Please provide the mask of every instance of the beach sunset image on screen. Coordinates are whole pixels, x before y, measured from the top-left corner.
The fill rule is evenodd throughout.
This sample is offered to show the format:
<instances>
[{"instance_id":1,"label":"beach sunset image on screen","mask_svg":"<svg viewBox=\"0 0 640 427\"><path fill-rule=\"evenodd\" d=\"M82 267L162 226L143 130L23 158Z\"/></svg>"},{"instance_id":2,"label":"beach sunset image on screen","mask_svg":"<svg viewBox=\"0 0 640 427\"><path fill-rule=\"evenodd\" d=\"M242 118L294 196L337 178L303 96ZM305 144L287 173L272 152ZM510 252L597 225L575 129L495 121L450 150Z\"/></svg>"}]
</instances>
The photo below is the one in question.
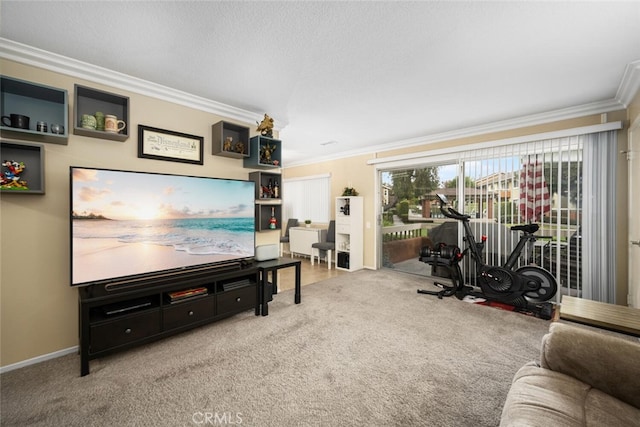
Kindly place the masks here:
<instances>
[{"instance_id":1,"label":"beach sunset image on screen","mask_svg":"<svg viewBox=\"0 0 640 427\"><path fill-rule=\"evenodd\" d=\"M255 184L251 181L73 167L71 171L71 285L80 285L177 269L250 258L254 255L255 233L254 202Z\"/></svg>"}]
</instances>

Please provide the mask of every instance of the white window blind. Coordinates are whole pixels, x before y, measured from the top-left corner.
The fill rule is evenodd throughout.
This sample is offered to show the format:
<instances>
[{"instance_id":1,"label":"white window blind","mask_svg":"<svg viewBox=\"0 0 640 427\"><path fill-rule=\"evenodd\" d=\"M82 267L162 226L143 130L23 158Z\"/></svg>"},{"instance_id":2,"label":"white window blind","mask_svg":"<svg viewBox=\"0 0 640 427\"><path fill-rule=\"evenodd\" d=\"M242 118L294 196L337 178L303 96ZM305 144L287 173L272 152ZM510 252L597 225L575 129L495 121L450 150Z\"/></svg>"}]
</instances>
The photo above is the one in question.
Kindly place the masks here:
<instances>
[{"instance_id":1,"label":"white window blind","mask_svg":"<svg viewBox=\"0 0 640 427\"><path fill-rule=\"evenodd\" d=\"M481 217L492 221L482 224L487 230L492 222L509 226L515 223L535 222L540 225L539 235L553 237L546 245L535 247L534 261L549 271L558 279L559 288L557 300L564 294L610 303L615 303L615 259L616 235L615 170L617 151L616 130L464 152L461 157L464 173L461 179L470 178L476 184L474 189L458 188L458 200L465 200L465 206L478 211ZM519 236L512 233L509 240L496 239L485 247L485 258L492 252L505 256L515 245ZM524 192L532 192L525 181L532 170L537 170L539 179L549 194L530 198Z\"/></svg>"},{"instance_id":2,"label":"white window blind","mask_svg":"<svg viewBox=\"0 0 640 427\"><path fill-rule=\"evenodd\" d=\"M284 215L286 219L295 218L302 222L309 219L313 222L326 223L330 222L330 209L331 205L330 194L330 174L318 175L300 178L288 179L283 180Z\"/></svg>"}]
</instances>

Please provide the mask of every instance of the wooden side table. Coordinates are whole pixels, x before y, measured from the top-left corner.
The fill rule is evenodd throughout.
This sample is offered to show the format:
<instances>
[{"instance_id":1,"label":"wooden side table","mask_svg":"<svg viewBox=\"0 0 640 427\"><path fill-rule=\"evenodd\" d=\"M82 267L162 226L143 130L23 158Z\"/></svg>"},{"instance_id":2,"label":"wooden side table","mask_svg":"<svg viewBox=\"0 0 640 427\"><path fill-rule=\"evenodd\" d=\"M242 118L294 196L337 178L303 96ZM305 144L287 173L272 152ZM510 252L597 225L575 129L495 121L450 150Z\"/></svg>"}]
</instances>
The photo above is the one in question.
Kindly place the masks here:
<instances>
[{"instance_id":1,"label":"wooden side table","mask_svg":"<svg viewBox=\"0 0 640 427\"><path fill-rule=\"evenodd\" d=\"M594 301L563 295L561 304L559 317L562 319L636 336L640 337L640 309Z\"/></svg>"}]
</instances>

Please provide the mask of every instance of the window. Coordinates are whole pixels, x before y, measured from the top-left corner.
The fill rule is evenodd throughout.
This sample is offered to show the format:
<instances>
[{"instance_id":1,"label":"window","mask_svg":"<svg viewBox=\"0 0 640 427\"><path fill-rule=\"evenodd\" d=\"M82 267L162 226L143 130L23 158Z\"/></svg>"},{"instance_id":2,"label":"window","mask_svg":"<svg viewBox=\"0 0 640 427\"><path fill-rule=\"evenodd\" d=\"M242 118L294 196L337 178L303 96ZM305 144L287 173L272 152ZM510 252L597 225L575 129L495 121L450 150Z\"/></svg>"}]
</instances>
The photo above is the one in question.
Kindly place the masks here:
<instances>
[{"instance_id":1,"label":"window","mask_svg":"<svg viewBox=\"0 0 640 427\"><path fill-rule=\"evenodd\" d=\"M284 213L286 218L297 218L300 222L309 219L313 222L326 223L330 222L330 210L331 204L330 187L330 175L318 175L300 178L290 179L283 180Z\"/></svg>"}]
</instances>

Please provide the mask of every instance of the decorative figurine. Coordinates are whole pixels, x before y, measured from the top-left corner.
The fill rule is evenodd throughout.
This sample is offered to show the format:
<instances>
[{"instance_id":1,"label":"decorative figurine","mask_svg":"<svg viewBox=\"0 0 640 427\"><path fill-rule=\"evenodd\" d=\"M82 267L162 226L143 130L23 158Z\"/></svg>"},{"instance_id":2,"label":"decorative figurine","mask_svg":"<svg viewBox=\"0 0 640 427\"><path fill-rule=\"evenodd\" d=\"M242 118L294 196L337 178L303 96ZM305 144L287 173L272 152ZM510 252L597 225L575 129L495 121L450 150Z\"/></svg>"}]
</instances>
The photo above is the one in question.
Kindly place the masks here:
<instances>
[{"instance_id":1,"label":"decorative figurine","mask_svg":"<svg viewBox=\"0 0 640 427\"><path fill-rule=\"evenodd\" d=\"M232 151L232 148L233 138L229 136L230 137L226 137L223 144L223 150L226 151Z\"/></svg>"},{"instance_id":2,"label":"decorative figurine","mask_svg":"<svg viewBox=\"0 0 640 427\"><path fill-rule=\"evenodd\" d=\"M265 164L273 164L271 157L276 148L275 144L271 144L267 143L260 147L260 163Z\"/></svg>"},{"instance_id":3,"label":"decorative figurine","mask_svg":"<svg viewBox=\"0 0 640 427\"><path fill-rule=\"evenodd\" d=\"M238 153L243 154L245 154L245 147L244 143L240 142L238 142L235 147L235 151Z\"/></svg>"},{"instance_id":4,"label":"decorative figurine","mask_svg":"<svg viewBox=\"0 0 640 427\"><path fill-rule=\"evenodd\" d=\"M262 136L271 137L269 138L273 137L273 132L274 120L265 113L263 120L260 123L256 122L258 126L256 130L260 132Z\"/></svg>"},{"instance_id":5,"label":"decorative figurine","mask_svg":"<svg viewBox=\"0 0 640 427\"><path fill-rule=\"evenodd\" d=\"M20 179L20 175L26 167L24 162L17 162L13 160L5 160L2 164L2 166L7 169L0 174L0 188L14 190L28 190L27 182Z\"/></svg>"}]
</instances>

